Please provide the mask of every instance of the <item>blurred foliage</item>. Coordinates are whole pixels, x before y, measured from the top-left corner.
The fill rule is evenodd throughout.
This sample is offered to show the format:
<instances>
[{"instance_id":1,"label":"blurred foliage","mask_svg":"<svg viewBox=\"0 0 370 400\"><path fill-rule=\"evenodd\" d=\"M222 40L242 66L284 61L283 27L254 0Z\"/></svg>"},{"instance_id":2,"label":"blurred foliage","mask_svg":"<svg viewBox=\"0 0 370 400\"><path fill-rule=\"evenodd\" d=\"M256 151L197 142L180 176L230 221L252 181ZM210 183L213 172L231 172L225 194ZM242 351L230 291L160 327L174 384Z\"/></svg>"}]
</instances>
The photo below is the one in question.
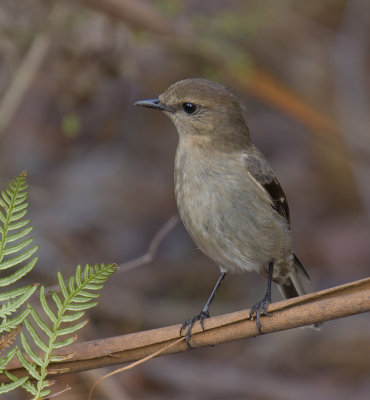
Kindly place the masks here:
<instances>
[{"instance_id":1,"label":"blurred foliage","mask_svg":"<svg viewBox=\"0 0 370 400\"><path fill-rule=\"evenodd\" d=\"M182 1L178 0L154 0L154 3L156 7L160 12L169 17L179 17L184 10L184 6Z\"/></svg>"},{"instance_id":2,"label":"blurred foliage","mask_svg":"<svg viewBox=\"0 0 370 400\"><path fill-rule=\"evenodd\" d=\"M80 120L78 116L74 114L68 114L70 115L65 115L62 120L62 130L65 135L70 138L73 138L79 135L81 128L81 124Z\"/></svg>"}]
</instances>

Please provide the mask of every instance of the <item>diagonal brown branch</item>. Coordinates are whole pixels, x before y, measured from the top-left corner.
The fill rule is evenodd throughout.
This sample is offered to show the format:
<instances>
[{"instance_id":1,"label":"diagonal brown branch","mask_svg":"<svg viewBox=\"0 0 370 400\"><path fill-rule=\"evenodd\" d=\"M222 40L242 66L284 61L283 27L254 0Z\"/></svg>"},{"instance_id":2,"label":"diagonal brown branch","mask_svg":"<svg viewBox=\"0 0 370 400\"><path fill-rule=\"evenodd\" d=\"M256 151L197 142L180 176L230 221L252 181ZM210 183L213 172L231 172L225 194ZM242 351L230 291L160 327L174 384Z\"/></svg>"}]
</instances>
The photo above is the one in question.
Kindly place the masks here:
<instances>
[{"instance_id":1,"label":"diagonal brown branch","mask_svg":"<svg viewBox=\"0 0 370 400\"><path fill-rule=\"evenodd\" d=\"M271 317L264 317L262 321L264 333L270 333L331 320L370 311L370 277L365 279L295 298L271 304L268 310L273 313ZM71 373L111 365L139 360L178 340L180 325L174 325L157 329L70 345L67 351L75 353L71 359L65 362L50 365L50 369L57 368L61 374ZM196 348L223 343L259 335L255 322L249 320L249 309L211 318L205 321L205 330L204 333L198 325L194 327L191 344ZM161 355L185 351L187 350L186 343L180 342L164 351ZM24 376L25 372L19 364L13 363L8 367L11 372L18 376ZM6 381L6 377L0 377L0 382Z\"/></svg>"}]
</instances>

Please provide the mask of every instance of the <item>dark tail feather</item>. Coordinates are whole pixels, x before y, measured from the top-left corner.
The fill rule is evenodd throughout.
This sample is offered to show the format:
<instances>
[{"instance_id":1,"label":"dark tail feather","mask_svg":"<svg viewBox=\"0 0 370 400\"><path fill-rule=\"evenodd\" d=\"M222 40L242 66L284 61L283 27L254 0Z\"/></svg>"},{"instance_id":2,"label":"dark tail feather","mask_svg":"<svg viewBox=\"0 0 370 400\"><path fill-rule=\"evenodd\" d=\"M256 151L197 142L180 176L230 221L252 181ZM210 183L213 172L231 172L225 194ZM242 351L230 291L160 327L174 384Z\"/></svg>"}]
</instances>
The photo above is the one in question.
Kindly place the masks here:
<instances>
[{"instance_id":1,"label":"dark tail feather","mask_svg":"<svg viewBox=\"0 0 370 400\"><path fill-rule=\"evenodd\" d=\"M294 264L294 268L290 274L288 283L284 285L279 285L279 288L285 298L292 298L300 296L306 293L306 292L302 283L302 275L308 280L310 280L308 273L306 271L296 255L293 252L294 261L293 259Z\"/></svg>"},{"instance_id":2,"label":"dark tail feather","mask_svg":"<svg viewBox=\"0 0 370 400\"><path fill-rule=\"evenodd\" d=\"M295 267L291 273L289 277L289 281L284 285L277 285L284 297L288 299L300 296L306 293L306 292L302 283L302 275L309 280L310 279L308 274L299 260L294 253L294 263ZM307 326L314 329L321 329L322 323L317 324Z\"/></svg>"},{"instance_id":3,"label":"dark tail feather","mask_svg":"<svg viewBox=\"0 0 370 400\"><path fill-rule=\"evenodd\" d=\"M301 292L301 286L298 290L294 284L291 278L289 280L289 283L285 285L279 285L279 288L283 296L287 299L297 297L305 293Z\"/></svg>"}]
</instances>

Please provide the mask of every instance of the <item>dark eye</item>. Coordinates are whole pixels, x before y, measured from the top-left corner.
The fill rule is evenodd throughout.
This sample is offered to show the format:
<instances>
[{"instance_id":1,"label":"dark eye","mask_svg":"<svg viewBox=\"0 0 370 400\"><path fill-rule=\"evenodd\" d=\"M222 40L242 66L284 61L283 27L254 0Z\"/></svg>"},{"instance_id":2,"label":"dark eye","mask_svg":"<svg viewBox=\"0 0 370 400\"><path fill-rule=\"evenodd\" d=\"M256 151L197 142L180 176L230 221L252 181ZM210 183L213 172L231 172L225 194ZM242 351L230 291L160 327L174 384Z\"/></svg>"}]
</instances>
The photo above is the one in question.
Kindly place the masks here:
<instances>
[{"instance_id":1,"label":"dark eye","mask_svg":"<svg viewBox=\"0 0 370 400\"><path fill-rule=\"evenodd\" d=\"M183 102L183 107L184 111L188 114L192 114L196 111L197 107L196 104L188 102L184 103Z\"/></svg>"}]
</instances>

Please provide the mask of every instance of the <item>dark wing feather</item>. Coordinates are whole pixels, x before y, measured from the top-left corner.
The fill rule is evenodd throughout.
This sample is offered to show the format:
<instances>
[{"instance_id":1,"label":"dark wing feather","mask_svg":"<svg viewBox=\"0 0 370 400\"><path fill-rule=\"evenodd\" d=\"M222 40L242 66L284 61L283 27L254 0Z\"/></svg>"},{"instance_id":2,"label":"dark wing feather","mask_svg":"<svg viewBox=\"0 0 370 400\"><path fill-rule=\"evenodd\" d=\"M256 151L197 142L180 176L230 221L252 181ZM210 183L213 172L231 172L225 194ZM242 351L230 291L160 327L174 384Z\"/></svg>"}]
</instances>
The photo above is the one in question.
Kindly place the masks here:
<instances>
[{"instance_id":1,"label":"dark wing feather","mask_svg":"<svg viewBox=\"0 0 370 400\"><path fill-rule=\"evenodd\" d=\"M280 184L267 162L260 153L256 150L249 154L244 156L245 166L253 177L266 191L270 196L272 200L272 207L282 216L286 219L288 225L290 226L290 213L286 197Z\"/></svg>"},{"instance_id":2,"label":"dark wing feather","mask_svg":"<svg viewBox=\"0 0 370 400\"><path fill-rule=\"evenodd\" d=\"M272 200L272 206L279 214L285 218L289 227L290 227L290 213L286 197L280 184L267 162L259 152L254 148L251 154L245 154L244 159L246 167L255 180L263 187L270 196ZM294 260L294 264L299 271L309 280L311 279L305 269L295 254L293 252ZM299 295L293 285L290 285L290 287L286 289L286 295L290 297Z\"/></svg>"}]
</instances>

